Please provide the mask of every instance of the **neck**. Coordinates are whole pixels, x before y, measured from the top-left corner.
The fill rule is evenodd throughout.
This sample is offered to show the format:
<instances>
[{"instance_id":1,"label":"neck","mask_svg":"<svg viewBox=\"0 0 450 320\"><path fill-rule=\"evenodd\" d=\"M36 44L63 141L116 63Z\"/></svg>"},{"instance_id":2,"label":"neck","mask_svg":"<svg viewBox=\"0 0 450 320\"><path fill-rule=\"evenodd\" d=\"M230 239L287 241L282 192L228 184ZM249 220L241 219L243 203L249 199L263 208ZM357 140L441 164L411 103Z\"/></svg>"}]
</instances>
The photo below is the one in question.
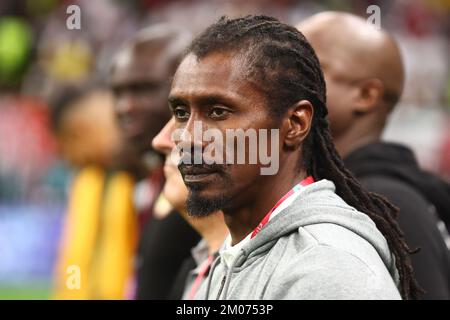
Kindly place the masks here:
<instances>
[{"instance_id":1,"label":"neck","mask_svg":"<svg viewBox=\"0 0 450 320\"><path fill-rule=\"evenodd\" d=\"M229 232L228 228L224 222L224 218L222 213L212 214L214 215L209 218L210 224L200 233L205 240L208 246L209 255L211 255L218 251L222 245Z\"/></svg>"},{"instance_id":2,"label":"neck","mask_svg":"<svg viewBox=\"0 0 450 320\"><path fill-rule=\"evenodd\" d=\"M335 139L335 145L338 152L341 157L344 158L350 154L350 153L359 148L363 146L374 142L378 142L380 139L380 137L375 135L373 136L366 136L360 137L353 139Z\"/></svg>"},{"instance_id":3,"label":"neck","mask_svg":"<svg viewBox=\"0 0 450 320\"><path fill-rule=\"evenodd\" d=\"M365 122L353 125L347 131L342 134L338 136L334 136L333 139L337 150L340 156L344 158L350 154L353 151L365 145L376 142L380 141L383 127L373 121L369 121L371 122L365 123Z\"/></svg>"},{"instance_id":4,"label":"neck","mask_svg":"<svg viewBox=\"0 0 450 320\"><path fill-rule=\"evenodd\" d=\"M273 206L294 186L306 177L306 171L301 171L300 173L292 174L293 172L297 172L295 165L297 161L285 162L285 165L280 165L280 170L278 174L273 176L262 176L261 180L254 184L253 190L247 190L243 193L251 194L255 197L252 202L245 201L244 205L224 210L224 217L232 238L232 246L241 241L256 228L261 221Z\"/></svg>"},{"instance_id":5,"label":"neck","mask_svg":"<svg viewBox=\"0 0 450 320\"><path fill-rule=\"evenodd\" d=\"M186 211L184 209L181 214L187 221L201 236L207 244L208 248L208 253L211 255L219 250L229 232L224 220L223 214L219 212L212 213L210 216L198 218L189 217Z\"/></svg>"}]
</instances>

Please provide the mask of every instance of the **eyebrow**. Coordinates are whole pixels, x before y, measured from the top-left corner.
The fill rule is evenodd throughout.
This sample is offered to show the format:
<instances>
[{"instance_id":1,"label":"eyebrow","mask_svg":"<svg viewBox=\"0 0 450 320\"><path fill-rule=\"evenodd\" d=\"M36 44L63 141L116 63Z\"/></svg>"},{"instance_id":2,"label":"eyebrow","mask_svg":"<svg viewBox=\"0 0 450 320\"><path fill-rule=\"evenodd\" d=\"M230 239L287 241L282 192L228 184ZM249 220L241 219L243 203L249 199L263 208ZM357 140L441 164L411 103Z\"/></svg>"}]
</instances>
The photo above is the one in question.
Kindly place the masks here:
<instances>
[{"instance_id":1,"label":"eyebrow","mask_svg":"<svg viewBox=\"0 0 450 320\"><path fill-rule=\"evenodd\" d=\"M169 96L168 101L170 108L172 108L176 105L188 105L188 101L180 97L176 96Z\"/></svg>"},{"instance_id":2,"label":"eyebrow","mask_svg":"<svg viewBox=\"0 0 450 320\"><path fill-rule=\"evenodd\" d=\"M203 94L205 95L200 95L194 98L195 103L201 106L216 104L223 104L231 106L236 106L236 99L242 99L245 97L239 97L237 94L234 98L232 97L227 97L220 94ZM168 97L169 105L173 106L179 104L185 105L189 105L188 100L176 95Z\"/></svg>"}]
</instances>

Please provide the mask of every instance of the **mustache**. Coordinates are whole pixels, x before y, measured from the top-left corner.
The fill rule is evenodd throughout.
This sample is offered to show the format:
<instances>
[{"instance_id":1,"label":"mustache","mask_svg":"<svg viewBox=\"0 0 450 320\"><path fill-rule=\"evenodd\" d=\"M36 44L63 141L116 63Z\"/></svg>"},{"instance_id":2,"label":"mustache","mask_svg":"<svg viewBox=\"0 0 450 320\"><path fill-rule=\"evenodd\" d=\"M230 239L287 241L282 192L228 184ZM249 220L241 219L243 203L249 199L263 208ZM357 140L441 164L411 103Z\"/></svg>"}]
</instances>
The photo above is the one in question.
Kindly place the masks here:
<instances>
[{"instance_id":1,"label":"mustache","mask_svg":"<svg viewBox=\"0 0 450 320\"><path fill-rule=\"evenodd\" d=\"M182 176L187 175L194 175L214 173L224 173L226 169L227 165L221 163L217 163L211 158L205 155L201 147L196 145L191 148L184 149L177 160L177 166Z\"/></svg>"},{"instance_id":2,"label":"mustache","mask_svg":"<svg viewBox=\"0 0 450 320\"><path fill-rule=\"evenodd\" d=\"M224 172L225 167L223 165L215 164L189 164L181 163L177 166L180 172L183 176L186 175L198 175L202 174L219 173Z\"/></svg>"},{"instance_id":3,"label":"mustache","mask_svg":"<svg viewBox=\"0 0 450 320\"><path fill-rule=\"evenodd\" d=\"M215 171L222 170L226 167L222 164L215 163L214 159L210 159L203 154L201 149L194 149L198 151L188 151L184 150L184 151L179 157L177 161L177 166L180 167L180 165L192 165L196 166L201 165L201 166L214 168Z\"/></svg>"}]
</instances>

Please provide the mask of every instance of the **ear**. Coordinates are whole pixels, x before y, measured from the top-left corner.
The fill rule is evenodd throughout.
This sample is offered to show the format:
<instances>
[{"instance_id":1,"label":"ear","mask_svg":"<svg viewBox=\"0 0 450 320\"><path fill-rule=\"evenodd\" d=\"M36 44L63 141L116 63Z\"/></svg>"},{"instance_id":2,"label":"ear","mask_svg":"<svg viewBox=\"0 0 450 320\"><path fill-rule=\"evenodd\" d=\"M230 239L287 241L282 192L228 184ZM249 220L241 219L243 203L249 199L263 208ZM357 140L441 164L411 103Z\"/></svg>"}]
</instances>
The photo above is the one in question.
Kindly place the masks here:
<instances>
[{"instance_id":1,"label":"ear","mask_svg":"<svg viewBox=\"0 0 450 320\"><path fill-rule=\"evenodd\" d=\"M358 89L358 94L355 105L355 112L359 114L364 114L369 113L375 110L380 104L383 98L384 92L384 87L382 83L379 79L367 79L369 80L364 80Z\"/></svg>"},{"instance_id":2,"label":"ear","mask_svg":"<svg viewBox=\"0 0 450 320\"><path fill-rule=\"evenodd\" d=\"M307 100L301 100L289 108L286 115L285 120L283 124L285 130L284 141L284 145L290 148L295 149L299 147L302 142L306 137L310 131L313 115L314 110L312 104Z\"/></svg>"}]
</instances>

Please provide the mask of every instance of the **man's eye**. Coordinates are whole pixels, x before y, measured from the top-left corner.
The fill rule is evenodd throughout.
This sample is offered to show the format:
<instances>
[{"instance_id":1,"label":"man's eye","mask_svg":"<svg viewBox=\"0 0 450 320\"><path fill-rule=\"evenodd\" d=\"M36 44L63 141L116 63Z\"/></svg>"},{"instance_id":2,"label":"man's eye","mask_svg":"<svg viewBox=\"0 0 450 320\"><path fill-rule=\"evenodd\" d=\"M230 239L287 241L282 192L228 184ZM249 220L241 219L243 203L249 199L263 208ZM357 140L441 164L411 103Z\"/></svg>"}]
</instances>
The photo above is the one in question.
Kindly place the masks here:
<instances>
[{"instance_id":1,"label":"man's eye","mask_svg":"<svg viewBox=\"0 0 450 320\"><path fill-rule=\"evenodd\" d=\"M210 110L209 116L212 118L224 118L228 116L230 112L228 109L216 107Z\"/></svg>"},{"instance_id":2,"label":"man's eye","mask_svg":"<svg viewBox=\"0 0 450 320\"><path fill-rule=\"evenodd\" d=\"M173 111L174 117L180 120L187 120L189 117L189 113L185 108L181 107L176 107Z\"/></svg>"}]
</instances>

